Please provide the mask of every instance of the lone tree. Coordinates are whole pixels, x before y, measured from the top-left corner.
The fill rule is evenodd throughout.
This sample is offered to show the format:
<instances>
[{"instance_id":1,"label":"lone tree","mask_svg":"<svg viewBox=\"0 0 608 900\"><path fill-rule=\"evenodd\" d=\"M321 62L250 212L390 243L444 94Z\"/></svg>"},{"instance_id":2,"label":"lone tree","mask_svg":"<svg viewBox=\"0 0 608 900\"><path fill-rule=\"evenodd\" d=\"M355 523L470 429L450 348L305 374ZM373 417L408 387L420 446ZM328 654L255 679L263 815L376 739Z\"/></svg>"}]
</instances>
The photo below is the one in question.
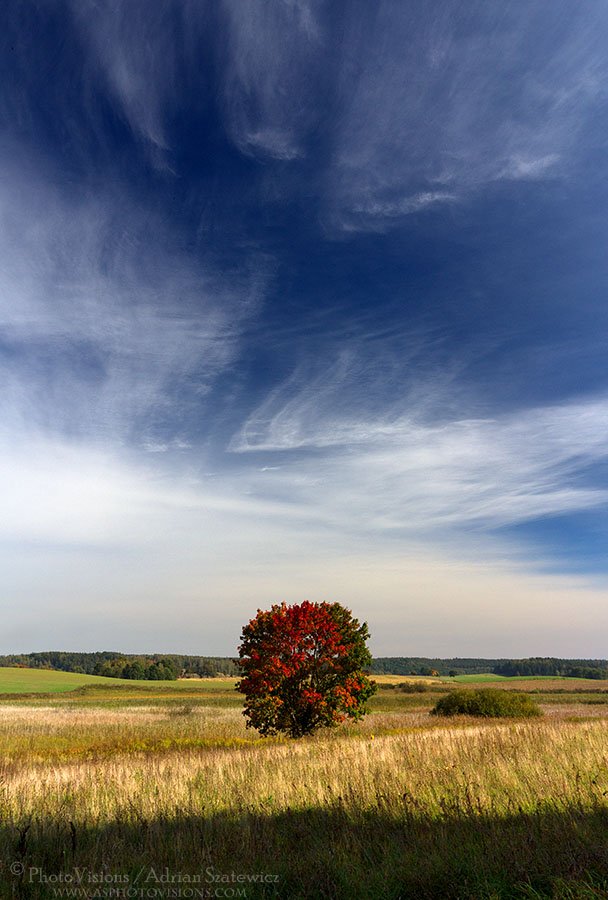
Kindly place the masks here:
<instances>
[{"instance_id":1,"label":"lone tree","mask_svg":"<svg viewBox=\"0 0 608 900\"><path fill-rule=\"evenodd\" d=\"M298 605L276 604L268 611L261 611L243 628L239 664L244 676L235 687L246 696L244 714L248 719L247 726L256 728L263 736L283 732L295 737L306 735L323 726L334 726L348 718L358 720L366 713L365 702L377 689L364 672L373 660L366 645L369 634L366 623L360 624L348 609L337 603L313 603L306 601Z\"/></svg>"}]
</instances>

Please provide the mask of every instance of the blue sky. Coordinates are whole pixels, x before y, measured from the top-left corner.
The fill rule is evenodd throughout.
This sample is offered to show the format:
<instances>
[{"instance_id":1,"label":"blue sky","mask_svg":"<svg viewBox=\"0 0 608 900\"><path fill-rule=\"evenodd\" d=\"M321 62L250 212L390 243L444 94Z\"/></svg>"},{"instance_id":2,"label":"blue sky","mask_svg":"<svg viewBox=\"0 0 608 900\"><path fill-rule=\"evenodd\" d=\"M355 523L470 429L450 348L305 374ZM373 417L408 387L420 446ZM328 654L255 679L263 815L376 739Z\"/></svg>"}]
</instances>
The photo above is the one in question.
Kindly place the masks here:
<instances>
[{"instance_id":1,"label":"blue sky","mask_svg":"<svg viewBox=\"0 0 608 900\"><path fill-rule=\"evenodd\" d=\"M603 2L365 2L134 0L125 3L7 0L0 58L0 470L3 502L0 543L4 611L0 652L60 648L233 654L242 625L260 608L280 601L339 600L369 622L375 655L605 656L608 513L607 239L608 9Z\"/></svg>"}]
</instances>

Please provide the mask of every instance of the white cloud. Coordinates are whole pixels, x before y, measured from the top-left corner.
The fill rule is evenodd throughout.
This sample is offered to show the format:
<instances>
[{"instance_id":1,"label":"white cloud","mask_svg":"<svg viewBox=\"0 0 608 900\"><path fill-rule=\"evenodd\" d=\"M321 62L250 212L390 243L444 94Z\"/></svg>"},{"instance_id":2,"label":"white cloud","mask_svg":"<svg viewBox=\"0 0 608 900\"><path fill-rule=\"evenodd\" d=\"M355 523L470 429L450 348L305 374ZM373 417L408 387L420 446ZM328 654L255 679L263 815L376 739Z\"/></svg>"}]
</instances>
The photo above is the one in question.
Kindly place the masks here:
<instances>
[{"instance_id":1,"label":"white cloud","mask_svg":"<svg viewBox=\"0 0 608 900\"><path fill-rule=\"evenodd\" d=\"M401 198L398 196L391 199L381 199L370 193L353 200L353 204L347 215L339 215L334 221L339 221L341 229L345 232L353 232L362 230L371 231L384 231L390 221L448 204L457 202L462 198L455 192L450 193L443 191L425 191Z\"/></svg>"},{"instance_id":2,"label":"white cloud","mask_svg":"<svg viewBox=\"0 0 608 900\"><path fill-rule=\"evenodd\" d=\"M380 1L368 18L351 17L346 21L340 69L340 113L335 122L333 165L327 180L328 221L345 230L377 230L391 226L399 212L399 199L445 192L459 196L500 179L536 179L566 172L577 156L577 137L606 95L608 16L605 5L597 1L573 10L570 5L536 0L528 4L498 9L492 4L475 4L466 18L451 2L438 2L423 13L406 6ZM417 211L417 206L404 202L401 215Z\"/></svg>"},{"instance_id":3,"label":"white cloud","mask_svg":"<svg viewBox=\"0 0 608 900\"><path fill-rule=\"evenodd\" d=\"M138 529L133 529L134 522L150 513L154 495L152 474L130 467L110 451L72 443L33 436L18 443L13 433L0 447L0 465L3 502L3 514L0 526L0 541L16 545L42 544L58 547L73 545L81 548L110 545L120 542L124 547L138 540Z\"/></svg>"},{"instance_id":4,"label":"white cloud","mask_svg":"<svg viewBox=\"0 0 608 900\"><path fill-rule=\"evenodd\" d=\"M464 526L482 530L608 504L608 491L590 479L588 468L608 458L608 398L584 398L559 405L503 413L497 416L462 416L468 397L447 378L422 374L419 364L400 378L400 395L374 409L375 387L372 381L369 392L359 391L361 383L342 360L304 385L294 376L281 390L277 390L249 419L230 445L234 452L283 453L281 470L272 477L274 495L333 526L379 534L387 533L451 535ZM262 492L266 482L251 487Z\"/></svg>"},{"instance_id":5,"label":"white cloud","mask_svg":"<svg viewBox=\"0 0 608 900\"><path fill-rule=\"evenodd\" d=\"M549 172L554 170L559 161L559 156L556 154L549 154L540 158L527 158L515 157L509 161L506 167L499 173L498 178L513 179L513 180L524 179L535 179L544 177Z\"/></svg>"},{"instance_id":6,"label":"white cloud","mask_svg":"<svg viewBox=\"0 0 608 900\"><path fill-rule=\"evenodd\" d=\"M90 68L86 75L97 82L100 74L110 95L118 102L120 110L137 136L164 151L168 146L165 121L167 111L174 103L179 90L177 75L179 65L180 43L175 40L174 19L181 11L185 16L190 4L175 4L171 2L143 2L132 0L126 4L105 2L95 3L72 0L71 5L74 20L79 30L88 53Z\"/></svg>"},{"instance_id":7,"label":"white cloud","mask_svg":"<svg viewBox=\"0 0 608 900\"><path fill-rule=\"evenodd\" d=\"M0 190L0 333L13 352L0 363L4 389L0 402L4 422L23 419L46 429L98 435L101 439L128 440L139 435L156 444L155 428L168 417L179 419L180 405L198 404L218 374L234 361L243 324L257 308L266 275L254 259L229 275L220 275L209 261L204 266L181 250L170 229L154 210L147 209L118 186L95 196L77 197L50 187L9 161L4 164L11 173ZM188 440L179 433L170 437Z\"/></svg>"},{"instance_id":8,"label":"white cloud","mask_svg":"<svg viewBox=\"0 0 608 900\"><path fill-rule=\"evenodd\" d=\"M338 429L332 442L330 421L311 422L307 407L294 445L289 428L275 448L239 456L211 478L195 474L206 466L199 458L195 470L177 445L145 456L66 439L52 439L36 433L0 433L0 478L4 512L0 524L0 559L4 576L6 650L58 647L232 653L241 626L259 608L281 600L338 599L371 623L376 654L472 654L523 655L527 654L602 655L598 624L605 589L598 579L533 574L542 559L530 560L523 549L488 535L487 528L607 502L606 492L576 483L581 468L605 457L608 401L600 399L494 418L436 423L368 423L366 431ZM259 455L271 463L281 453L281 465L260 465Z\"/></svg>"},{"instance_id":9,"label":"white cloud","mask_svg":"<svg viewBox=\"0 0 608 900\"><path fill-rule=\"evenodd\" d=\"M332 231L380 231L394 226L402 217L444 206L496 181L563 177L577 160L579 135L606 96L608 13L600 0L574 8L562 1L537 0L499 10L491 4L475 4L466 16L448 0L438 0L430 10L385 1L349 9L336 30L329 4L308 0L224 0L216 6L180 0L156 4L134 0L126 4L71 4L87 55L85 78L102 85L133 130L153 151L155 162L170 168L170 121L179 109L182 92L197 91L202 109L216 90L226 133L243 154L268 161L296 161L305 158L311 140L322 134L323 149L312 190L319 193L321 221Z\"/></svg>"},{"instance_id":10,"label":"white cloud","mask_svg":"<svg viewBox=\"0 0 608 900\"><path fill-rule=\"evenodd\" d=\"M405 423L418 423L454 417L462 407L463 391L459 379L466 364L466 351L461 349L462 359L448 358L437 334L419 330L372 333L371 329L365 337L352 337L338 345L315 346L284 383L278 385L249 417L231 441L229 449L238 452L249 450L289 450L300 447L325 447L364 443L376 437L388 438L401 432Z\"/></svg>"},{"instance_id":11,"label":"white cloud","mask_svg":"<svg viewBox=\"0 0 608 900\"><path fill-rule=\"evenodd\" d=\"M225 17L227 53L223 70L223 96L226 127L236 145L244 154L265 156L279 160L295 160L304 154L303 141L316 118L317 92L323 86L317 66L320 36L315 14L318 3L305 0L250 0L246 4L235 0L224 0L222 6Z\"/></svg>"},{"instance_id":12,"label":"white cloud","mask_svg":"<svg viewBox=\"0 0 608 900\"><path fill-rule=\"evenodd\" d=\"M454 541L450 553L417 544L379 546L344 533L299 525L250 501L249 515L242 506L216 503L199 488L142 472L117 459L46 446L46 461L34 453L16 463L18 501L28 499L29 515L14 513L12 492L4 493L8 522L1 525L18 540L0 544L5 599L2 651L115 648L133 652L162 651L234 654L241 627L260 609L282 600L339 600L369 622L375 655L558 655L569 656L606 655L602 640L608 624L604 585L589 578L537 575L501 556L499 548L483 545L476 560ZM18 479L34 477L27 494ZM57 477L57 492L50 488Z\"/></svg>"},{"instance_id":13,"label":"white cloud","mask_svg":"<svg viewBox=\"0 0 608 900\"><path fill-rule=\"evenodd\" d=\"M304 154L302 143L315 117L315 90L323 84L315 65L321 39L316 0L224 0L216 5L190 0L168 0L164 2L133 0L126 4L78 2L71 0L72 15L81 36L88 60L84 75L98 87L100 82L135 134L154 150L153 161L170 168L171 135L168 121L180 104L180 93L196 90L201 109L212 100L213 85L206 80L213 60L219 61L219 90L226 131L243 154L278 160L295 160Z\"/></svg>"}]
</instances>

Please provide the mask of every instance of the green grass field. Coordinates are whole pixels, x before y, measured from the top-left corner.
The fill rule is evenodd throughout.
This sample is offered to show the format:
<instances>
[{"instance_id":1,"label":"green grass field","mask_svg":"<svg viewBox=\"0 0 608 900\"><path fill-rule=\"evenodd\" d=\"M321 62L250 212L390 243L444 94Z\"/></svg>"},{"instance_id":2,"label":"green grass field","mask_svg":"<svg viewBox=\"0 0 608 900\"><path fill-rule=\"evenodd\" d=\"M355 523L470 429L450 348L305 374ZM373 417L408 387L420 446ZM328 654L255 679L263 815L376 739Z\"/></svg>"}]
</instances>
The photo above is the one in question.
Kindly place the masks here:
<instances>
[{"instance_id":1,"label":"green grass field","mask_svg":"<svg viewBox=\"0 0 608 900\"><path fill-rule=\"evenodd\" d=\"M190 692L196 689L202 681L206 690L221 690L234 684L235 679L185 679L174 681L142 681L112 678L63 672L51 670L0 667L0 694L57 693L72 691L93 685L114 689L118 687L147 690L169 689L167 690Z\"/></svg>"}]
</instances>

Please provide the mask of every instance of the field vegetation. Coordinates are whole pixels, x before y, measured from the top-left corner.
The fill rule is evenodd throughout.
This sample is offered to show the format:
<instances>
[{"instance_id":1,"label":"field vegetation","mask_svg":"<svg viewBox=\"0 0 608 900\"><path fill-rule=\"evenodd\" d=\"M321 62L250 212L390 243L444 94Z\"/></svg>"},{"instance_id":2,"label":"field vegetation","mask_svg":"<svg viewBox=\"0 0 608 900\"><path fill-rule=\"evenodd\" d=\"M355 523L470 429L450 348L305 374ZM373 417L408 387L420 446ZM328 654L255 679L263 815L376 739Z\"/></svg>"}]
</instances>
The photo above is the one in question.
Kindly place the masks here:
<instances>
[{"instance_id":1,"label":"field vegetation","mask_svg":"<svg viewBox=\"0 0 608 900\"><path fill-rule=\"evenodd\" d=\"M608 896L608 695L601 683L585 693L541 691L535 695L545 715L537 719L479 719L468 716L432 717L429 711L451 688L438 680L418 679L428 690L413 693L398 689L407 679L376 679L384 686L370 702L371 712L364 720L295 740L283 737L262 738L245 726L233 680L130 684L97 681L69 692L32 695L6 694L0 702L0 897L60 898L67 875L82 872L79 897L110 896L109 888L138 887L143 897L211 896L261 898L422 898L587 898ZM105 877L103 890L89 878Z\"/></svg>"},{"instance_id":2,"label":"field vegetation","mask_svg":"<svg viewBox=\"0 0 608 900\"><path fill-rule=\"evenodd\" d=\"M17 667L0 667L0 694L13 693L53 693L70 691L90 685L102 685L107 686L109 681L107 677L45 669L33 669ZM123 684L129 686L136 684L148 684L148 681L136 682L130 679L122 679L114 678L110 681L114 684ZM176 685L175 681L157 681L156 685ZM185 684L185 679L178 684Z\"/></svg>"},{"instance_id":3,"label":"field vegetation","mask_svg":"<svg viewBox=\"0 0 608 900\"><path fill-rule=\"evenodd\" d=\"M60 693L95 686L108 690L115 689L150 690L150 680L122 679L118 678L43 669L32 669L17 667L0 667L0 697L5 694L52 693ZM186 678L174 680L156 680L153 686L154 692L170 690L199 693L201 683L205 685L205 691L214 689L225 689L227 685L234 686L236 679L205 678L201 679Z\"/></svg>"},{"instance_id":4,"label":"field vegetation","mask_svg":"<svg viewBox=\"0 0 608 900\"><path fill-rule=\"evenodd\" d=\"M466 715L485 718L528 718L542 715L539 704L529 695L492 688L488 689L470 690L462 689L449 692L438 700L431 711L433 715L447 716Z\"/></svg>"}]
</instances>

